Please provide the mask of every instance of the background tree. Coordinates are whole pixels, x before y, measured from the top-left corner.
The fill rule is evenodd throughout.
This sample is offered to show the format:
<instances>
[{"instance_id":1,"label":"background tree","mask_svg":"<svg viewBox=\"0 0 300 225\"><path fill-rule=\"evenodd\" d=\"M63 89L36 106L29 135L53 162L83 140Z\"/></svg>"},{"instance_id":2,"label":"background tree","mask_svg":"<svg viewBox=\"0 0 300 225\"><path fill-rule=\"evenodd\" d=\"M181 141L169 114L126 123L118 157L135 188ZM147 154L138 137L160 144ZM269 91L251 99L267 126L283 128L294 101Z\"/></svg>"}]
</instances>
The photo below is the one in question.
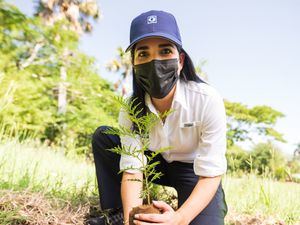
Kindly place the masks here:
<instances>
[{"instance_id":1,"label":"background tree","mask_svg":"<svg viewBox=\"0 0 300 225\"><path fill-rule=\"evenodd\" d=\"M254 146L254 147L250 154L251 154L252 161L251 163L251 167L256 170L259 175L267 175L269 174L275 178L279 180L284 179L289 175L287 169L286 164L287 166L287 161L281 152L275 145L270 142L266 142L268 143L260 143Z\"/></svg>"},{"instance_id":2,"label":"background tree","mask_svg":"<svg viewBox=\"0 0 300 225\"><path fill-rule=\"evenodd\" d=\"M39 0L37 2L36 11L35 15L41 17L46 24L51 26L55 24L55 22L65 19L70 22L67 27L67 29L74 31L79 34L81 34L84 32L91 32L93 27L89 20L92 18L97 20L100 16L100 10L96 0Z\"/></svg>"},{"instance_id":3,"label":"background tree","mask_svg":"<svg viewBox=\"0 0 300 225\"><path fill-rule=\"evenodd\" d=\"M128 94L130 85L129 83L130 81L130 77L132 69L132 65L130 53L125 53L125 52L121 46L117 50L117 54L116 58L109 62L106 66L107 70L111 72L120 73L121 73L121 75L119 79L114 83L114 88L116 91L120 90L122 95L123 96Z\"/></svg>"},{"instance_id":4,"label":"background tree","mask_svg":"<svg viewBox=\"0 0 300 225\"><path fill-rule=\"evenodd\" d=\"M3 95L4 96L0 96L0 115L3 110L4 112L4 110L10 103L12 101L14 89L14 83L12 80L11 82L8 86L7 90L4 90ZM3 74L0 73L0 85L1 85L3 77Z\"/></svg>"},{"instance_id":5,"label":"background tree","mask_svg":"<svg viewBox=\"0 0 300 225\"><path fill-rule=\"evenodd\" d=\"M195 70L197 75L198 75L206 81L208 81L208 77L207 73L203 71L203 67L207 64L207 61L205 60L201 60L203 61L199 61L197 65L195 65Z\"/></svg>"},{"instance_id":6,"label":"background tree","mask_svg":"<svg viewBox=\"0 0 300 225\"><path fill-rule=\"evenodd\" d=\"M229 148L226 153L226 156L228 164L228 173L229 173L235 176L242 176L249 173L278 180L284 180L293 181L292 174L299 173L300 169L300 162L294 159L288 160L281 151L275 144L270 141L263 143L259 143L253 146L250 151L246 151L240 147L236 145Z\"/></svg>"},{"instance_id":7,"label":"background tree","mask_svg":"<svg viewBox=\"0 0 300 225\"><path fill-rule=\"evenodd\" d=\"M285 115L280 112L268 106L255 106L251 108L241 103L232 102L225 100L225 104L227 117L228 121L227 125L228 125L227 139L229 147L233 145L237 142L248 140L253 140L253 136L254 134L266 137L270 139L274 139L278 141L285 142L283 135L274 129L274 127L278 119L283 117Z\"/></svg>"},{"instance_id":8,"label":"background tree","mask_svg":"<svg viewBox=\"0 0 300 225\"><path fill-rule=\"evenodd\" d=\"M84 32L92 32L92 26L90 21L89 23L89 18L91 17L95 19L99 19L100 12L99 7L96 0L84 0L80 1L76 0L39 0L36 9L35 15L41 17L43 21L46 25L53 26L57 22L65 19L70 22L66 25L62 26L62 29L66 29L71 30L75 32L80 35ZM60 73L60 77L61 79L58 86L58 113L65 114L67 109L66 107L67 103L67 71L66 67L69 66L68 59L69 57L73 57L72 51L66 47L64 48L60 58L61 62ZM39 45L36 45L35 52L39 50ZM58 32L56 38L58 39L60 38L60 34Z\"/></svg>"},{"instance_id":9,"label":"background tree","mask_svg":"<svg viewBox=\"0 0 300 225\"><path fill-rule=\"evenodd\" d=\"M246 151L240 147L236 145L235 145L226 150L226 154L228 170L229 173L234 173L235 175L239 175L252 172L251 171L251 167L249 163L250 157L250 153Z\"/></svg>"},{"instance_id":10,"label":"background tree","mask_svg":"<svg viewBox=\"0 0 300 225\"><path fill-rule=\"evenodd\" d=\"M294 152L294 158L296 159L300 159L300 143L298 143Z\"/></svg>"},{"instance_id":11,"label":"background tree","mask_svg":"<svg viewBox=\"0 0 300 225\"><path fill-rule=\"evenodd\" d=\"M89 150L90 136L98 125L105 124L116 125L118 110L108 99L114 94L109 83L100 78L94 65L95 59L86 55L78 50L78 34L66 29L61 29L62 26L67 26L69 22L65 20L59 21L52 26L46 26L37 18L28 18L15 7L0 0L0 68L2 79L0 89L0 99L3 99L13 81L14 92L9 103L0 113L0 124L9 134L23 139L28 136L37 138L50 144L58 144L65 143L66 151L70 149L79 154L85 153ZM66 69L68 75L68 109L65 115L57 115L57 109L58 105L57 101L58 91L57 84L60 80L61 57L65 47L71 50L73 55L68 57L68 65ZM38 43L40 44L39 51L34 50ZM62 130L62 124L67 124L66 128Z\"/></svg>"}]
</instances>

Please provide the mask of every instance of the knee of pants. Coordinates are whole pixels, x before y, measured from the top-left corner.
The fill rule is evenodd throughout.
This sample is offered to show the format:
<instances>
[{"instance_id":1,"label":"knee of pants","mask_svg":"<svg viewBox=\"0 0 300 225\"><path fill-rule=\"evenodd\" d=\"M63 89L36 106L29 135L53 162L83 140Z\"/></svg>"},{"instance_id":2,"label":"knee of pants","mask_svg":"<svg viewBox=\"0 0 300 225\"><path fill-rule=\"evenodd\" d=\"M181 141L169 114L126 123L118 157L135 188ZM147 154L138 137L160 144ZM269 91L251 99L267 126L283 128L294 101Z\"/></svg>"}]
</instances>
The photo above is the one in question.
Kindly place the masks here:
<instances>
[{"instance_id":1,"label":"knee of pants","mask_svg":"<svg viewBox=\"0 0 300 225\"><path fill-rule=\"evenodd\" d=\"M97 142L100 142L108 135L103 132L105 131L109 128L111 127L107 126L99 126L95 131L92 136L92 147L93 153L96 149Z\"/></svg>"},{"instance_id":2,"label":"knee of pants","mask_svg":"<svg viewBox=\"0 0 300 225\"><path fill-rule=\"evenodd\" d=\"M210 216L214 217L215 216L220 218L224 218L227 213L227 203L226 203L224 191L222 187L222 183L221 182L214 196L209 203L202 211L199 215L206 216ZM189 197L193 190L196 184L196 181L195 183L191 183L191 185L182 186L181 185L179 189L178 186L176 189L178 193L178 200L179 200L178 204L179 208L186 200Z\"/></svg>"},{"instance_id":3,"label":"knee of pants","mask_svg":"<svg viewBox=\"0 0 300 225\"><path fill-rule=\"evenodd\" d=\"M228 208L227 209L227 204L225 199L225 195L221 182L214 196L211 201L201 213L202 215L219 216L220 218L224 218L226 216Z\"/></svg>"}]
</instances>

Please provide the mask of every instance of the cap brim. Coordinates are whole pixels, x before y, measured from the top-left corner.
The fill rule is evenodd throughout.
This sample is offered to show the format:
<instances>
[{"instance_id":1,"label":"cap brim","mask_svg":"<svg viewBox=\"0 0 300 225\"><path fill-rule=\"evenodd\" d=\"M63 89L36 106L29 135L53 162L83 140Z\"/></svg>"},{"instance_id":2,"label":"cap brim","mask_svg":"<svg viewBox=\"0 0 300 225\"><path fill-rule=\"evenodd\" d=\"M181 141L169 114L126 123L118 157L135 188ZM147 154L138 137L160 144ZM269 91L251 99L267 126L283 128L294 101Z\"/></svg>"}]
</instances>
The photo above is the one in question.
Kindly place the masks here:
<instances>
[{"instance_id":1,"label":"cap brim","mask_svg":"<svg viewBox=\"0 0 300 225\"><path fill-rule=\"evenodd\" d=\"M167 34L159 32L153 32L155 33L147 34L143 35L139 37L132 41L130 45L129 45L125 51L126 52L130 50L133 46L134 45L138 42L145 39L153 37L158 37L166 39L172 42L176 45L181 47L182 45L181 41L174 37L174 36Z\"/></svg>"}]
</instances>

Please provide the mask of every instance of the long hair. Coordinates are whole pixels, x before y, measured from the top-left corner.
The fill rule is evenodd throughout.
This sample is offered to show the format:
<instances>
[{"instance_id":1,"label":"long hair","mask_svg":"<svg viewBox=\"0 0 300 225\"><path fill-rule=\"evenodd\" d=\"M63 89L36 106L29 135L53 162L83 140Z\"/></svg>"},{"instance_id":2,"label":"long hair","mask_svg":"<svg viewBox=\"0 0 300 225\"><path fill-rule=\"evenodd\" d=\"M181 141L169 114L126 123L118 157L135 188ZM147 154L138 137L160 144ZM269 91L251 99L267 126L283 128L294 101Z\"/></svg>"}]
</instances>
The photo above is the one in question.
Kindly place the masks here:
<instances>
[{"instance_id":1,"label":"long hair","mask_svg":"<svg viewBox=\"0 0 300 225\"><path fill-rule=\"evenodd\" d=\"M132 82L133 92L131 98L130 96L131 101L133 101L134 106L137 106L136 111L137 111L141 110L138 116L139 117L145 116L148 112L147 107L145 103L145 91L138 85L136 81L136 77L134 71L134 69L132 69L132 73L133 77ZM189 55L182 49L178 49L179 53L184 53L185 55L184 64L182 69L180 73L179 79L183 80L184 82L193 81L200 83L204 82L205 83L196 73L194 65ZM131 51L131 54L132 64L133 66L134 54L134 46ZM137 130L137 127L133 124L132 128L133 132Z\"/></svg>"}]
</instances>

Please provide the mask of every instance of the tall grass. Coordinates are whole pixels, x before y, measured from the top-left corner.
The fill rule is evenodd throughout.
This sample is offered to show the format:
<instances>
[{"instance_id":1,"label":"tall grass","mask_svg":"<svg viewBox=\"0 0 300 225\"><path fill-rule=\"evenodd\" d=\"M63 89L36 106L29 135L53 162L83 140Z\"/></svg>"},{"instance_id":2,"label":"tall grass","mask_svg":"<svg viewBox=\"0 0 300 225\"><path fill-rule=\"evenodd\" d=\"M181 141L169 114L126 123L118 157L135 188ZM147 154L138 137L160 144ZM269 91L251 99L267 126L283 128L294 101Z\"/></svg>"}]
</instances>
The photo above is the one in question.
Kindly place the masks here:
<instances>
[{"instance_id":1,"label":"tall grass","mask_svg":"<svg viewBox=\"0 0 300 225\"><path fill-rule=\"evenodd\" d=\"M98 204L98 193L94 167L93 163L85 161L82 159L71 159L65 156L59 148L52 148L30 141L21 143L13 139L0 142L0 189L19 191L26 190L32 192L40 192L51 198L57 198L64 199L75 205L79 203L89 202L93 205ZM274 181L270 176L258 177L254 173L237 178L229 175L223 177L223 185L229 210L229 216L233 212L242 215L261 215L264 217L271 217L283 221L287 224L297 224L300 220L300 183L295 183ZM93 202L89 201L93 198Z\"/></svg>"},{"instance_id":2,"label":"tall grass","mask_svg":"<svg viewBox=\"0 0 300 225\"><path fill-rule=\"evenodd\" d=\"M84 200L91 196L95 196L97 193L94 165L81 159L69 159L58 149L51 148L32 142L22 143L22 144L15 140L11 140L0 144L0 189L21 190L29 190L35 192L43 192L44 194L70 200Z\"/></svg>"},{"instance_id":3,"label":"tall grass","mask_svg":"<svg viewBox=\"0 0 300 225\"><path fill-rule=\"evenodd\" d=\"M223 185L229 209L229 211L233 211L241 214L260 215L267 217L272 217L283 221L288 224L293 224L300 223L300 183L285 182L281 182L273 180L269 177L259 177L254 174L249 174L239 178L235 178L228 175L223 180Z\"/></svg>"}]
</instances>

